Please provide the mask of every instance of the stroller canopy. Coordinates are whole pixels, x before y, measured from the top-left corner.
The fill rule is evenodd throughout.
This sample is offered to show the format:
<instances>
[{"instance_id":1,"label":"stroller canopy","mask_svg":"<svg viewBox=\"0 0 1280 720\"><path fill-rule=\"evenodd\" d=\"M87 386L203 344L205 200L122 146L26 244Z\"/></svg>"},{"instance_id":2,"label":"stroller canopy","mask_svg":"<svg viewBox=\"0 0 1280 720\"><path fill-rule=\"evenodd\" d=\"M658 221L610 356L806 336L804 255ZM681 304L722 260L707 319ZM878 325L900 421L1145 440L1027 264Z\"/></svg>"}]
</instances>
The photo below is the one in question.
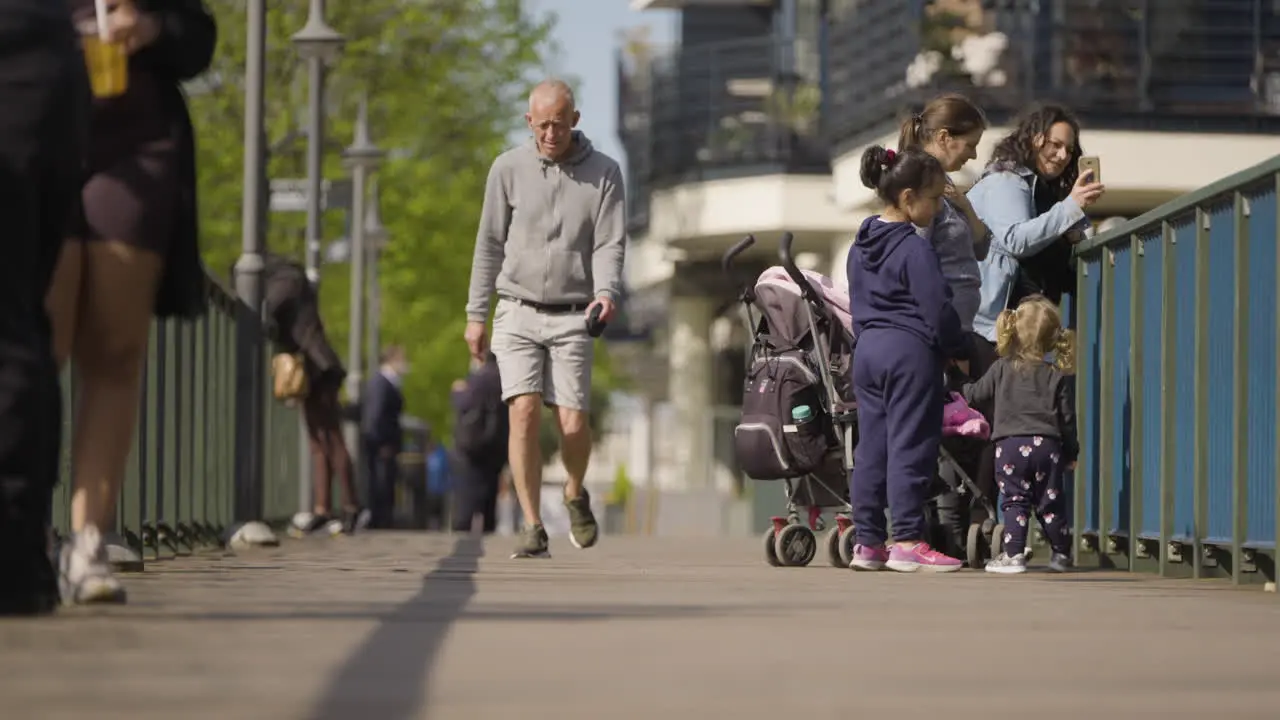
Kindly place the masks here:
<instances>
[{"instance_id":1,"label":"stroller canopy","mask_svg":"<svg viewBox=\"0 0 1280 720\"><path fill-rule=\"evenodd\" d=\"M783 325L774 330L797 340L809 331L801 307L802 298L800 288L782 266L774 266L765 270L758 278L755 287L758 304L765 315L774 319L774 325ZM847 284L837 282L814 271L802 269L802 273L824 303L826 310L843 328L848 337L852 338L852 324L849 308L849 294Z\"/></svg>"}]
</instances>

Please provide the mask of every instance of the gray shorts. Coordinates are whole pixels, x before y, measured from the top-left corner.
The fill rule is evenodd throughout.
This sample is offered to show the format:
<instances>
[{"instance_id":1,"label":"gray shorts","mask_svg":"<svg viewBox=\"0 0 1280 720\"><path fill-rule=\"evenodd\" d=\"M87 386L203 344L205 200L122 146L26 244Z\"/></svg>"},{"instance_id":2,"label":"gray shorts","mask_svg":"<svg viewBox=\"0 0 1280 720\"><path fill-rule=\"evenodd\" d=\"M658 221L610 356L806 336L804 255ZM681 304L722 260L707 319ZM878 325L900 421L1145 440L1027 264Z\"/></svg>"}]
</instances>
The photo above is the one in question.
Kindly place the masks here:
<instances>
[{"instance_id":1,"label":"gray shorts","mask_svg":"<svg viewBox=\"0 0 1280 720\"><path fill-rule=\"evenodd\" d=\"M585 411L589 410L592 364L594 345L586 330L584 314L580 312L548 313L505 299L499 299L494 316L491 348L496 358L501 378L503 400L526 394L542 394L544 404Z\"/></svg>"}]
</instances>

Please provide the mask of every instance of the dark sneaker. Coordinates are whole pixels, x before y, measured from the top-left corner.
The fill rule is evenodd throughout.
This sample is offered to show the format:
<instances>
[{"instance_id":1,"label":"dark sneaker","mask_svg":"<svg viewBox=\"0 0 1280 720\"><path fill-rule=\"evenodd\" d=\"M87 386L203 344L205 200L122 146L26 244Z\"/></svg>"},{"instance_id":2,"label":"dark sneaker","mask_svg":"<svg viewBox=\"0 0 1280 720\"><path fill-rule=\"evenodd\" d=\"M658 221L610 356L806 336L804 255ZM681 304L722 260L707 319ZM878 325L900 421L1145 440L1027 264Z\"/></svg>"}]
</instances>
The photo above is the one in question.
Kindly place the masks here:
<instances>
[{"instance_id":1,"label":"dark sneaker","mask_svg":"<svg viewBox=\"0 0 1280 720\"><path fill-rule=\"evenodd\" d=\"M371 514L369 510L365 508L358 508L354 510L344 510L341 526L341 532L348 535L365 530L369 525L371 518Z\"/></svg>"},{"instance_id":2,"label":"dark sneaker","mask_svg":"<svg viewBox=\"0 0 1280 720\"><path fill-rule=\"evenodd\" d=\"M1048 566L1049 571L1057 573L1065 573L1071 568L1072 564L1071 557L1065 554L1054 552L1051 556Z\"/></svg>"},{"instance_id":3,"label":"dark sneaker","mask_svg":"<svg viewBox=\"0 0 1280 720\"><path fill-rule=\"evenodd\" d=\"M589 495L584 487L577 498L565 498L565 505L568 511L570 522L570 541L578 549L590 548L597 543L599 534L599 527L591 508Z\"/></svg>"},{"instance_id":4,"label":"dark sneaker","mask_svg":"<svg viewBox=\"0 0 1280 720\"><path fill-rule=\"evenodd\" d=\"M544 527L539 524L522 530L519 542L514 552L511 556L512 559L527 558L549 558L549 539Z\"/></svg>"}]
</instances>

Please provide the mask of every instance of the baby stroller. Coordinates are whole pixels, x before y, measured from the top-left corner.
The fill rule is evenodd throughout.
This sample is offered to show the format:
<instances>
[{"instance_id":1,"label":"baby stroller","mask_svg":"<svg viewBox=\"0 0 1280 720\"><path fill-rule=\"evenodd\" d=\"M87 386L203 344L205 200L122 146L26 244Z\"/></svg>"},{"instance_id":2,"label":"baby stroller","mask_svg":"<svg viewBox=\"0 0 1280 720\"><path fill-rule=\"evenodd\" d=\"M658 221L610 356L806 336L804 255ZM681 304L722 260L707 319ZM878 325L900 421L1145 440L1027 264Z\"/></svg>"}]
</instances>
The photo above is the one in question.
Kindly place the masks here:
<instances>
[{"instance_id":1,"label":"baby stroller","mask_svg":"<svg viewBox=\"0 0 1280 720\"><path fill-rule=\"evenodd\" d=\"M769 268L739 294L754 336L747 369L741 420L735 429L734 451L741 470L753 480L782 480L786 497L786 516L775 516L763 539L766 561L773 566L806 566L817 556L819 532L831 566L847 568L852 560L853 530L848 480L857 439L857 416L852 390L851 372L854 341L847 290L820 274L799 269L791 256L792 233L783 233L779 251L781 265ZM955 486L941 486L986 504L989 519L996 517L991 505L945 449L941 459L954 470L939 477L954 478ZM984 561L997 527L970 528L970 565ZM721 265L731 277L734 258L753 245L756 239L749 235L725 253ZM834 511L835 527L825 528L822 512Z\"/></svg>"}]
</instances>

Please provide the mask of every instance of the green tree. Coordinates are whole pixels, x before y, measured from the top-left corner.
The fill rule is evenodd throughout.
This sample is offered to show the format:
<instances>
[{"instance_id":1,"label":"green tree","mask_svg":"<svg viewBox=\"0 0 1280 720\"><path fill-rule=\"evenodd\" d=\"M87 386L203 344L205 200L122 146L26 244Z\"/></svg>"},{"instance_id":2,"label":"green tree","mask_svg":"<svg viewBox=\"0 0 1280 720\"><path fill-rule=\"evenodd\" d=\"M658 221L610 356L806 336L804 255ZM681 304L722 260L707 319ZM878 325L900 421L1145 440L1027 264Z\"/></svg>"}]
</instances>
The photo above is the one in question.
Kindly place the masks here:
<instances>
[{"instance_id":1,"label":"green tree","mask_svg":"<svg viewBox=\"0 0 1280 720\"><path fill-rule=\"evenodd\" d=\"M442 431L449 424L449 387L468 370L462 335L471 257L488 166L521 122L523 100L557 50L550 37L554 15L532 15L517 0L366 0L359 3L330 3L329 22L348 38L342 58L330 73L325 178L346 177L338 152L352 138L352 123L361 94L368 93L373 139L390 154L379 174L384 220L391 240L382 260L383 341L405 345L414 369L405 386L409 410ZM208 0L219 21L220 43L215 64L206 78L193 87L192 110L197 129L202 231L206 264L217 274L226 274L239 253L240 238L245 30L244 2ZM270 3L267 90L267 143L279 146L267 165L271 177L304 177L305 139L281 143L306 125L306 65L298 60L288 38L305 23L308 0L277 0ZM344 357L348 333L349 264L324 267L320 298L328 335ZM268 242L275 251L302 257L304 216L272 215ZM331 212L324 218L326 239L346 234L343 213Z\"/></svg>"}]
</instances>

